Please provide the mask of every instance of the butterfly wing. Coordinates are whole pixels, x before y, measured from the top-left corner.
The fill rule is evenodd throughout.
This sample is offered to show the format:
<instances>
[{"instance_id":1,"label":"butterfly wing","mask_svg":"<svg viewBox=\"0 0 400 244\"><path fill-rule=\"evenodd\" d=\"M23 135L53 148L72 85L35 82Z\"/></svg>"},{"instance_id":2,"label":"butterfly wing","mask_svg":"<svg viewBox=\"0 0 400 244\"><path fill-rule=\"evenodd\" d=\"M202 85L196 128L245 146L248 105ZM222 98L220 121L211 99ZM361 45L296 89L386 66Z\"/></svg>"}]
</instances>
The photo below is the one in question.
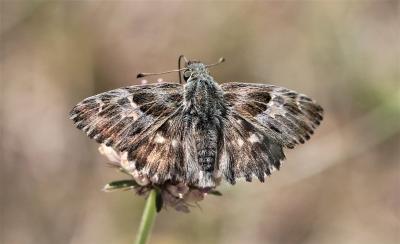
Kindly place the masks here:
<instances>
[{"instance_id":1,"label":"butterfly wing","mask_svg":"<svg viewBox=\"0 0 400 244\"><path fill-rule=\"evenodd\" d=\"M262 182L265 174L269 175L275 169L279 169L280 165L280 161L284 159L283 147L292 148L297 144L302 143L309 139L314 130L320 123L322 119L323 109L312 100L306 96L284 88L270 85L260 84L232 83L226 83L221 85L224 92L224 99L230 111L230 115L225 122L223 159L220 166L222 172L227 180L233 183L236 177L244 177L248 180L251 180L251 176L255 174Z\"/></svg>"},{"instance_id":2,"label":"butterfly wing","mask_svg":"<svg viewBox=\"0 0 400 244\"><path fill-rule=\"evenodd\" d=\"M89 137L94 139L98 142L111 146L122 152L132 148L135 144L140 144L140 140L144 138L153 132L173 115L181 105L182 101L182 86L178 84L162 83L164 84L155 84L132 86L117 89L105 92L85 99L74 107L70 113L70 117L74 122L76 127L84 131Z\"/></svg>"},{"instance_id":3,"label":"butterfly wing","mask_svg":"<svg viewBox=\"0 0 400 244\"><path fill-rule=\"evenodd\" d=\"M89 137L94 139L98 142L112 147L120 152L127 152L128 166L137 170L142 174L148 176L152 182L161 184L167 180L198 184L200 168L197 162L195 135L195 129L187 125L187 121L184 117L182 102L184 92L181 84L160 84L125 87L110 91L87 98L74 107L70 113L71 118L77 127L85 132Z\"/></svg>"},{"instance_id":4,"label":"butterfly wing","mask_svg":"<svg viewBox=\"0 0 400 244\"><path fill-rule=\"evenodd\" d=\"M232 110L230 114L224 122L223 145L220 161L219 168L226 180L232 184L234 184L237 178L245 177L246 181L251 181L253 176L256 176L259 180L263 182L266 175L270 175L272 171L280 168L280 161L284 159L282 147L271 139L266 132L261 129L242 115Z\"/></svg>"},{"instance_id":5,"label":"butterfly wing","mask_svg":"<svg viewBox=\"0 0 400 244\"><path fill-rule=\"evenodd\" d=\"M185 177L185 164L183 147L182 143L183 135L183 127L180 119L182 108L178 108L174 113L165 120L161 121L157 126L152 126L151 131L146 135L141 135L136 144L132 144L130 148L128 148L128 160L134 160L136 163L136 168L146 175L152 177L152 182L157 182L161 183L168 179L173 180L181 179Z\"/></svg>"}]
</instances>

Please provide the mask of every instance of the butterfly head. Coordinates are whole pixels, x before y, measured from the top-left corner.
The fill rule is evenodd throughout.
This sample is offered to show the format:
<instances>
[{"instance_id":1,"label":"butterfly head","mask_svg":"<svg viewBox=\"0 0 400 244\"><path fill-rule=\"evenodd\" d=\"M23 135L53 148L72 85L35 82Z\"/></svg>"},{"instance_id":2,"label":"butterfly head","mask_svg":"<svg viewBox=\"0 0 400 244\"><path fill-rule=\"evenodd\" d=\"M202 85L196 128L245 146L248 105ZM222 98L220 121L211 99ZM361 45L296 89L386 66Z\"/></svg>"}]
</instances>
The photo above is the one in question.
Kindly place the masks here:
<instances>
[{"instance_id":1,"label":"butterfly head","mask_svg":"<svg viewBox=\"0 0 400 244\"><path fill-rule=\"evenodd\" d=\"M199 78L210 75L206 65L198 61L190 60L192 61L188 61L185 65L186 68L183 74L183 78L187 83L189 79L190 80Z\"/></svg>"}]
</instances>

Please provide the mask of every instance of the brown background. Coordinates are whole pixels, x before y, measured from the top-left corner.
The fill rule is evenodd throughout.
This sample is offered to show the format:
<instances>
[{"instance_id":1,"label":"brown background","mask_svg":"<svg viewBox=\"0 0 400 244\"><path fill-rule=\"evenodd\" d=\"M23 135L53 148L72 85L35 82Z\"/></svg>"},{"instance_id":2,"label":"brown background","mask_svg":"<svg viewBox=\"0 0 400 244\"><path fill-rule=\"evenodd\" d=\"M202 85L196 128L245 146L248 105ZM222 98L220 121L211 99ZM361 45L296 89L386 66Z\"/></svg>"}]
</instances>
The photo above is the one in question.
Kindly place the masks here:
<instances>
[{"instance_id":1,"label":"brown background","mask_svg":"<svg viewBox=\"0 0 400 244\"><path fill-rule=\"evenodd\" d=\"M317 1L225 1L221 2L187 1L1 1L1 121L1 148L0 243L133 243L145 200L127 192L107 194L100 190L104 184L124 176L106 167L107 160L97 153L97 144L75 128L68 119L68 111L83 98L109 89L140 83L135 78L136 73L163 71L176 68L177 55L181 54L210 63L225 55L227 63L211 69L214 76L219 82L238 81L268 83L288 87L311 96L325 108L325 119L312 140L292 151L287 151L287 159L282 170L276 173L263 184L241 182L233 187L225 184L220 189L224 197L209 197L187 215L170 210L159 213L151 243L268 243L272 244L325 243L399 243L400 219L399 165L400 123L400 88L399 84L400 26L398 1L362 1L323 0ZM166 81L176 81L177 74L162 76ZM150 77L152 83L159 77Z\"/></svg>"}]
</instances>

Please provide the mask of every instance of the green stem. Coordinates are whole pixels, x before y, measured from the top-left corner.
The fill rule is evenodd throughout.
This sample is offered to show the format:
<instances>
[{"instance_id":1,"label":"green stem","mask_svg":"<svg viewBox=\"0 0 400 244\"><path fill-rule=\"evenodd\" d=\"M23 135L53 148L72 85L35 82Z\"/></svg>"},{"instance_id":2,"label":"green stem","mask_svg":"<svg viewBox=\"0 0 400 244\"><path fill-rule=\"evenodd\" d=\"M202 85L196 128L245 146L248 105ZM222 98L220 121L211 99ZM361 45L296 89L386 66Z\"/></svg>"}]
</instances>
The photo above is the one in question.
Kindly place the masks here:
<instances>
[{"instance_id":1,"label":"green stem","mask_svg":"<svg viewBox=\"0 0 400 244\"><path fill-rule=\"evenodd\" d=\"M138 234L136 238L135 244L146 244L148 239L155 219L156 213L156 202L157 190L153 188L150 192L146 202L141 221L139 228Z\"/></svg>"}]
</instances>

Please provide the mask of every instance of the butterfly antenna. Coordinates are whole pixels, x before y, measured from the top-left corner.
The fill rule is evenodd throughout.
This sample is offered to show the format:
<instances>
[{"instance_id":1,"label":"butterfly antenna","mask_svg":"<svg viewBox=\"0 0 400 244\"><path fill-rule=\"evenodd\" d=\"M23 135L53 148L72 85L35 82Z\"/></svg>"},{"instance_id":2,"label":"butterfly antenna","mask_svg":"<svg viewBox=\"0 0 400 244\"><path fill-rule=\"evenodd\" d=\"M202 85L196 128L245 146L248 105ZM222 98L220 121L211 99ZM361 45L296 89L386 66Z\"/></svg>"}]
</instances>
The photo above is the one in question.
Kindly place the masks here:
<instances>
[{"instance_id":1,"label":"butterfly antenna","mask_svg":"<svg viewBox=\"0 0 400 244\"><path fill-rule=\"evenodd\" d=\"M188 61L187 59L184 55L180 55L178 59L178 63L179 77L179 84L182 84L182 80L181 67L181 62L182 58L184 59L186 64L188 63Z\"/></svg>"},{"instance_id":2,"label":"butterfly antenna","mask_svg":"<svg viewBox=\"0 0 400 244\"><path fill-rule=\"evenodd\" d=\"M181 68L183 69L179 69L162 72L156 73L141 73L137 74L137 78L142 78L148 76L158 75L170 73L175 72L179 72L186 69L187 68Z\"/></svg>"},{"instance_id":3,"label":"butterfly antenna","mask_svg":"<svg viewBox=\"0 0 400 244\"><path fill-rule=\"evenodd\" d=\"M225 58L223 57L221 57L218 61L218 62L212 64L206 65L206 67L210 67L215 66L224 62L225 62Z\"/></svg>"}]
</instances>

